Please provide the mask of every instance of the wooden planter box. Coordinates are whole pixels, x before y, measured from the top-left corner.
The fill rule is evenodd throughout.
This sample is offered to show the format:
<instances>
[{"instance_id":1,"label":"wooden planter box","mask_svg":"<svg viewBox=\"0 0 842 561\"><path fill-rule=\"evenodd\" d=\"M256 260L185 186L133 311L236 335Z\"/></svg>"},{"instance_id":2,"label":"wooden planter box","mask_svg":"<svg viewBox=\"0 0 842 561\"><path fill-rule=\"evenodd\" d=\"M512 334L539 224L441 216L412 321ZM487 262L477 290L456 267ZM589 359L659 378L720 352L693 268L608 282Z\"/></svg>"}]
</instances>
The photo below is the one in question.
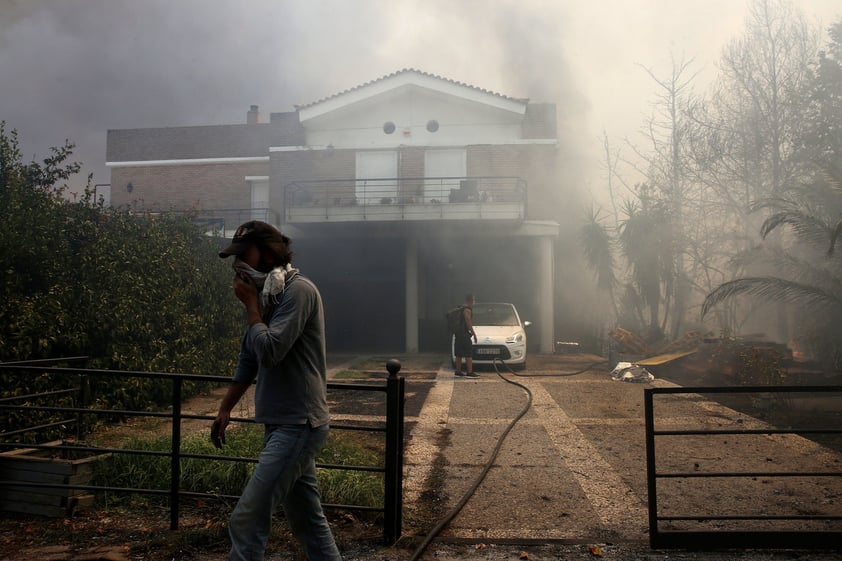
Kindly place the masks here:
<instances>
[{"instance_id":1,"label":"wooden planter box","mask_svg":"<svg viewBox=\"0 0 842 561\"><path fill-rule=\"evenodd\" d=\"M86 452L75 452L71 450L25 449L18 449L0 453L0 481L73 485L87 485L91 481L95 462L111 455ZM75 510L92 505L94 501L94 496L91 491L68 488L47 488L28 486L23 487L3 486L0 490L0 510L56 517L71 516ZM60 442L52 442L51 445L60 445Z\"/></svg>"}]
</instances>

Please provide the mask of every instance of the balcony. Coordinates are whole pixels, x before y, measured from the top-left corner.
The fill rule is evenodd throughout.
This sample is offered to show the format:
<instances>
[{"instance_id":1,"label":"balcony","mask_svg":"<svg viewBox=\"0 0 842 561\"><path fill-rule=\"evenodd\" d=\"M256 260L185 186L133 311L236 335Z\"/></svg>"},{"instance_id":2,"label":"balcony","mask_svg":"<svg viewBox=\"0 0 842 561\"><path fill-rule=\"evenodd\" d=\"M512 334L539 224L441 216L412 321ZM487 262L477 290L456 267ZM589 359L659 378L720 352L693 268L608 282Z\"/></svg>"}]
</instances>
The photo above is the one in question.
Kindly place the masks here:
<instances>
[{"instance_id":1,"label":"balcony","mask_svg":"<svg viewBox=\"0 0 842 561\"><path fill-rule=\"evenodd\" d=\"M519 178L494 176L490 177L445 177L320 180L292 182L285 187L285 222L293 224L336 222L391 221L488 220L521 221L525 216L527 190L525 181Z\"/></svg>"}]
</instances>

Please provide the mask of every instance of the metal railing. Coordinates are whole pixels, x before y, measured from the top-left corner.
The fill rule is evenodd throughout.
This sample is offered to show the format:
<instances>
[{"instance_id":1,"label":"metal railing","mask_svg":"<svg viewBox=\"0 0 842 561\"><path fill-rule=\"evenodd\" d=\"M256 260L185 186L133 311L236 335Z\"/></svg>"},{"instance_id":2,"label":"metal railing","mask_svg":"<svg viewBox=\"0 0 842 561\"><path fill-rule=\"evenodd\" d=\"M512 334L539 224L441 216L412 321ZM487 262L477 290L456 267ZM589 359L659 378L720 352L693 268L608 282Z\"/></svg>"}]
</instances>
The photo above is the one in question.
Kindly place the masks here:
<instances>
[{"instance_id":1,"label":"metal railing","mask_svg":"<svg viewBox=\"0 0 842 561\"><path fill-rule=\"evenodd\" d=\"M832 498L842 494L842 451L824 447L810 439L842 434L838 426L800 427L780 426L728 408L705 397L711 393L723 402L722 394L739 394L743 400L761 411L776 401L782 407L792 407L793 399L823 399L838 411L842 386L747 386L743 387L700 387L648 388L644 390L650 544L652 548L718 549L737 548L775 549L836 549L842 541L842 508ZM660 396L681 396L658 405L669 412L669 418L655 415L655 398ZM702 403L710 416L689 415L686 411Z\"/></svg>"},{"instance_id":2,"label":"metal railing","mask_svg":"<svg viewBox=\"0 0 842 561\"><path fill-rule=\"evenodd\" d=\"M459 219L511 219L520 220L524 218L527 200L527 184L522 178L501 176L478 176L474 177L424 177L312 180L292 182L284 187L285 217L288 222L340 219L390 220Z\"/></svg>"},{"instance_id":3,"label":"metal railing","mask_svg":"<svg viewBox=\"0 0 842 561\"><path fill-rule=\"evenodd\" d=\"M29 488L64 489L117 492L169 496L171 530L178 528L181 497L207 497L234 499L238 497L211 493L190 492L181 490L181 461L185 459L214 460L255 463L257 459L216 455L190 454L181 452L182 431L181 422L186 419L213 420L213 416L184 414L181 407L183 383L188 381L230 384L230 378L217 376L45 366L28 363L0 363L0 372L15 372L34 375L48 374L60 377L78 377L78 384L73 389L0 399L0 411L21 411L53 413L59 415L71 413L73 418L7 432L0 432L0 439L46 428L78 422L80 417L97 416L147 417L169 419L171 424L171 448L169 452L118 448L107 448L77 445L27 444L0 441L0 449L12 450L19 449L45 450L51 452L70 451L74 453L109 454L126 454L170 458L170 489L154 489L63 483L31 482L0 480L0 489ZM331 430L343 430L383 433L384 461L383 466L361 466L318 463L317 467L330 470L343 470L382 473L384 480L383 507L340 504L323 504L324 508L363 511L383 512L384 518L383 538L385 543L394 544L401 535L404 437L404 407L405 379L397 376L401 364L395 359L386 363L389 374L385 384L328 383L328 390L359 392L384 392L386 400L383 422L372 425L331 424ZM87 406L85 393L91 379L99 376L113 377L118 376L165 380L172 382L171 410L167 412L128 410L96 409ZM75 390L79 392L79 400L76 407L57 407L46 405L13 404L17 402L64 395ZM254 423L253 419L232 417L232 421ZM69 359L58 359L64 363Z\"/></svg>"}]
</instances>

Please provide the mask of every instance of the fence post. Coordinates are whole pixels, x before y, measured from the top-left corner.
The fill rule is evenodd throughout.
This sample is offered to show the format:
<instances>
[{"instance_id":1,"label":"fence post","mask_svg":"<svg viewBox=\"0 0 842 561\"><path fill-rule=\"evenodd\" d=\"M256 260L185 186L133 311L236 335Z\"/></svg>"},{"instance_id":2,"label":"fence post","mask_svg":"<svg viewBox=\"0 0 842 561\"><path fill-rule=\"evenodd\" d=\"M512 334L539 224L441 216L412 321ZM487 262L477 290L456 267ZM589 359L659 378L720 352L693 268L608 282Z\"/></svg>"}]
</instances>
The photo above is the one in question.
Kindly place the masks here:
<instances>
[{"instance_id":1,"label":"fence post","mask_svg":"<svg viewBox=\"0 0 842 561\"><path fill-rule=\"evenodd\" d=\"M79 396L78 407L83 409L88 407L90 400L90 381L88 376L84 373L79 375ZM77 435L77 441L81 442L86 438L88 430L87 429L88 423L86 414L82 413L77 413L76 417L77 419L76 427Z\"/></svg>"},{"instance_id":2,"label":"fence post","mask_svg":"<svg viewBox=\"0 0 842 561\"><path fill-rule=\"evenodd\" d=\"M650 539L650 547L655 548L659 546L659 539L657 495L656 485L657 479L654 427L654 395L650 388L644 388L645 447L646 449L648 508L648 516Z\"/></svg>"},{"instance_id":3,"label":"fence post","mask_svg":"<svg viewBox=\"0 0 842 561\"><path fill-rule=\"evenodd\" d=\"M172 410L171 453L171 475L170 498L170 526L171 530L177 530L178 526L180 499L179 495L180 489L180 457L181 421L182 379L174 376L173 381Z\"/></svg>"},{"instance_id":4,"label":"fence post","mask_svg":"<svg viewBox=\"0 0 842 561\"><path fill-rule=\"evenodd\" d=\"M403 439L404 427L404 397L405 379L396 375L402 366L397 359L391 359L385 364L389 374L387 381L385 468L384 542L389 545L393 544L400 538L402 522Z\"/></svg>"}]
</instances>

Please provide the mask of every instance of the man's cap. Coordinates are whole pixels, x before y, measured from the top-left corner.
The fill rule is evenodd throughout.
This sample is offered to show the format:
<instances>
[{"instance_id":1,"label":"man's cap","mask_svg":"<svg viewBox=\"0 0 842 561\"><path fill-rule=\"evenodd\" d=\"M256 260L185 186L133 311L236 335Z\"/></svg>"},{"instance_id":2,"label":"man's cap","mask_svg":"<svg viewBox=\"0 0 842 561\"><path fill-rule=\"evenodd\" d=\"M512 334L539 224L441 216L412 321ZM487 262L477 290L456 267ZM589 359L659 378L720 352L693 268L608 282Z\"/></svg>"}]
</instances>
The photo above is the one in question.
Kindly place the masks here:
<instances>
[{"instance_id":1,"label":"man's cap","mask_svg":"<svg viewBox=\"0 0 842 561\"><path fill-rule=\"evenodd\" d=\"M225 258L232 255L239 255L251 245L256 244L263 244L273 242L278 242L289 243L289 238L281 233L278 229L267 223L260 221L250 221L239 226L235 233L231 242L226 248L219 252L220 258Z\"/></svg>"}]
</instances>

